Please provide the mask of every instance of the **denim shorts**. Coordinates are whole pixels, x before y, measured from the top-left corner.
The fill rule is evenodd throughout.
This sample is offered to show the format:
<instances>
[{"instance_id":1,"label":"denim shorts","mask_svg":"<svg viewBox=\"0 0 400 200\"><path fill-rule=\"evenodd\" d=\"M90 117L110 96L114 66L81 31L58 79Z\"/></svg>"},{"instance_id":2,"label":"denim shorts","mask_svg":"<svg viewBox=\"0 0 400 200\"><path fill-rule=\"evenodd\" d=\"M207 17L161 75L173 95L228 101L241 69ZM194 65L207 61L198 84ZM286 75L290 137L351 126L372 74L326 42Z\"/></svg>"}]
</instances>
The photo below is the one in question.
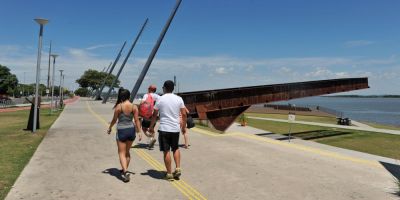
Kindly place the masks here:
<instances>
[{"instance_id":1,"label":"denim shorts","mask_svg":"<svg viewBox=\"0 0 400 200\"><path fill-rule=\"evenodd\" d=\"M135 129L134 127L130 127L132 128L118 129L117 128L116 140L123 142L128 141L126 140L133 141L134 141L136 136Z\"/></svg>"}]
</instances>

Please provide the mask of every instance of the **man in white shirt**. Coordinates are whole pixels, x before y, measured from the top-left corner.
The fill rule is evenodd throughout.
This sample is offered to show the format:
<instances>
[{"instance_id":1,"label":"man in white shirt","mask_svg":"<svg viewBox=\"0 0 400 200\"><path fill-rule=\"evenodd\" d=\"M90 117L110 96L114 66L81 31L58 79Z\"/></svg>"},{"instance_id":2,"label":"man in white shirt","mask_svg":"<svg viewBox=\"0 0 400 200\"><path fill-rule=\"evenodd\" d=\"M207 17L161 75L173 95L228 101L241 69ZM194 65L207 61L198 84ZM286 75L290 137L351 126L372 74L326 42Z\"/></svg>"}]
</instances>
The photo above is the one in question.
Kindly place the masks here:
<instances>
[{"instance_id":1,"label":"man in white shirt","mask_svg":"<svg viewBox=\"0 0 400 200\"><path fill-rule=\"evenodd\" d=\"M149 132L154 134L154 125L156 121L158 113L160 114L160 122L158 131L159 133L159 137L160 151L163 151L165 165L167 172L165 179L172 181L175 179L179 180L181 174L180 161L180 152L178 144L179 140L180 130L184 135L186 132L186 125L187 115L185 110L185 106L182 98L172 93L174 89L174 83L170 80L164 81L163 90L164 94L158 100L154 108L154 112L152 118ZM171 165L171 161L170 150L172 150L174 159L176 166L175 170L172 174ZM180 123L180 113L182 116L182 123Z\"/></svg>"},{"instance_id":2,"label":"man in white shirt","mask_svg":"<svg viewBox=\"0 0 400 200\"><path fill-rule=\"evenodd\" d=\"M149 127L150 127L151 119L146 119L146 118L142 116L142 124L141 122L143 132L149 139L149 149L152 149L156 141L155 136L156 135L148 133ZM153 101L156 103L158 101L159 95L155 93L157 89L158 88L154 85L150 85L148 88L148 93L144 95L141 101L141 104L144 103L147 99L150 94L153 99Z\"/></svg>"}]
</instances>

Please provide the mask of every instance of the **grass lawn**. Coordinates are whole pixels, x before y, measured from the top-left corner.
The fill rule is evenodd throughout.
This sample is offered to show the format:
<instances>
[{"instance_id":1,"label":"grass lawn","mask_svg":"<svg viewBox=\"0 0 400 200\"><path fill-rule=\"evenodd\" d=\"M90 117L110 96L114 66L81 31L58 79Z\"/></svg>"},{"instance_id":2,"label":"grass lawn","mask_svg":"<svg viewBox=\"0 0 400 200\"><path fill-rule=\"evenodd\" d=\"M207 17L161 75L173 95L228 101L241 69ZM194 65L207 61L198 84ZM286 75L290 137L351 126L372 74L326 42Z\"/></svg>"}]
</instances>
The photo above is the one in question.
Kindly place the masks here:
<instances>
[{"instance_id":1,"label":"grass lawn","mask_svg":"<svg viewBox=\"0 0 400 200\"><path fill-rule=\"evenodd\" d=\"M385 125L379 124L368 122L361 122L365 124L366 124L375 128L384 129L396 130L400 130L400 127L398 126Z\"/></svg>"},{"instance_id":2,"label":"grass lawn","mask_svg":"<svg viewBox=\"0 0 400 200\"><path fill-rule=\"evenodd\" d=\"M0 156L0 199L4 199L13 184L34 153L47 131L60 114L60 112L53 112L53 115L49 115L49 109L40 109L40 129L34 134L29 131L25 131L22 129L26 128L29 114L29 110L19 111L14 112L0 113Z\"/></svg>"},{"instance_id":3,"label":"grass lawn","mask_svg":"<svg viewBox=\"0 0 400 200\"><path fill-rule=\"evenodd\" d=\"M337 124L337 121L335 117L316 116L297 115L296 116L296 120L299 121L315 122L322 123L333 124ZM245 115L255 117L272 118L277 119L281 119L288 120L288 115L286 114L275 114L257 113L250 113L246 112Z\"/></svg>"},{"instance_id":4,"label":"grass lawn","mask_svg":"<svg viewBox=\"0 0 400 200\"><path fill-rule=\"evenodd\" d=\"M320 143L363 152L398 159L400 159L400 135L395 135L362 131L342 129L325 127L299 124L292 124L292 135L303 139L310 140ZM277 122L264 120L248 119L248 125L257 128L279 134L287 134L289 129L289 123L283 122Z\"/></svg>"},{"instance_id":5,"label":"grass lawn","mask_svg":"<svg viewBox=\"0 0 400 200\"><path fill-rule=\"evenodd\" d=\"M223 131L221 131L208 127L208 125L203 123L201 123L197 121L197 122L194 123L196 124L195 127L197 128L212 132L218 134L223 134Z\"/></svg>"}]
</instances>

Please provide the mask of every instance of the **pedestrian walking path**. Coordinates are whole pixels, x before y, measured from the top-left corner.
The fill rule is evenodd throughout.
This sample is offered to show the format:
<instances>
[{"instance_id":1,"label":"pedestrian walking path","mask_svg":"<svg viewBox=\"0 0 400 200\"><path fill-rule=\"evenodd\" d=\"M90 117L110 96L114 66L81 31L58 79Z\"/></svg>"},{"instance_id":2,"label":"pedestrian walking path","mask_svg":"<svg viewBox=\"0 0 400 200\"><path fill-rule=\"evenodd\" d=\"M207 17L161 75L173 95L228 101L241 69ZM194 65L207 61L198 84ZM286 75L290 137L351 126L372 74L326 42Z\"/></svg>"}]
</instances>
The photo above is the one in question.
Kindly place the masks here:
<instances>
[{"instance_id":1,"label":"pedestrian walking path","mask_svg":"<svg viewBox=\"0 0 400 200\"><path fill-rule=\"evenodd\" d=\"M375 128L373 127L368 125L354 120L351 120L351 124L356 126L358 127L371 128Z\"/></svg>"},{"instance_id":2,"label":"pedestrian walking path","mask_svg":"<svg viewBox=\"0 0 400 200\"><path fill-rule=\"evenodd\" d=\"M345 129L356 130L366 131L384 133L398 135L400 135L400 131L398 130L381 129L375 128L368 126L363 126L359 127L353 126L349 126L330 124L314 122L298 121L294 121L290 123L294 123L301 124L311 125L328 127ZM281 122L289 122L288 120L280 119L269 118L259 117L254 117L250 116L247 118L262 120L274 121Z\"/></svg>"},{"instance_id":3,"label":"pedestrian walking path","mask_svg":"<svg viewBox=\"0 0 400 200\"><path fill-rule=\"evenodd\" d=\"M67 106L51 128L6 198L7 200L22 199L165 199L359 199L395 199L396 186L392 175L376 161L341 154L300 144L279 141L256 135L262 130L233 125L226 134L217 134L197 128L190 130L190 149L181 149L183 174L180 181L168 182L162 179L164 167L161 153L157 150L158 142L154 150L147 150L142 142L135 141L136 145L131 151L132 159L129 169L133 174L129 183L122 183L118 169L120 168L115 141L115 135L106 135L107 124L112 116L112 105L81 98L78 102Z\"/></svg>"}]
</instances>

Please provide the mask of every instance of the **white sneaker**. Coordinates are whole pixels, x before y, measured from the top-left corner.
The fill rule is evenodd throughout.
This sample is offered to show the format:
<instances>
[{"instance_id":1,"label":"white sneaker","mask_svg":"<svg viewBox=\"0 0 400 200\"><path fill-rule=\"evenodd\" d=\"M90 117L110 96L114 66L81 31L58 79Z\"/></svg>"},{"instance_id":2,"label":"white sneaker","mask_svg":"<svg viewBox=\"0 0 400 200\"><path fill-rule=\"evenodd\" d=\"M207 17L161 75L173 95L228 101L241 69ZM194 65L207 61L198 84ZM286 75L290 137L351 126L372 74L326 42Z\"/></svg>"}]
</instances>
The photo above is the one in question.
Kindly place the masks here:
<instances>
[{"instance_id":1,"label":"white sneaker","mask_svg":"<svg viewBox=\"0 0 400 200\"><path fill-rule=\"evenodd\" d=\"M153 137L149 143L149 148L153 148L156 141L155 137L154 139Z\"/></svg>"}]
</instances>

